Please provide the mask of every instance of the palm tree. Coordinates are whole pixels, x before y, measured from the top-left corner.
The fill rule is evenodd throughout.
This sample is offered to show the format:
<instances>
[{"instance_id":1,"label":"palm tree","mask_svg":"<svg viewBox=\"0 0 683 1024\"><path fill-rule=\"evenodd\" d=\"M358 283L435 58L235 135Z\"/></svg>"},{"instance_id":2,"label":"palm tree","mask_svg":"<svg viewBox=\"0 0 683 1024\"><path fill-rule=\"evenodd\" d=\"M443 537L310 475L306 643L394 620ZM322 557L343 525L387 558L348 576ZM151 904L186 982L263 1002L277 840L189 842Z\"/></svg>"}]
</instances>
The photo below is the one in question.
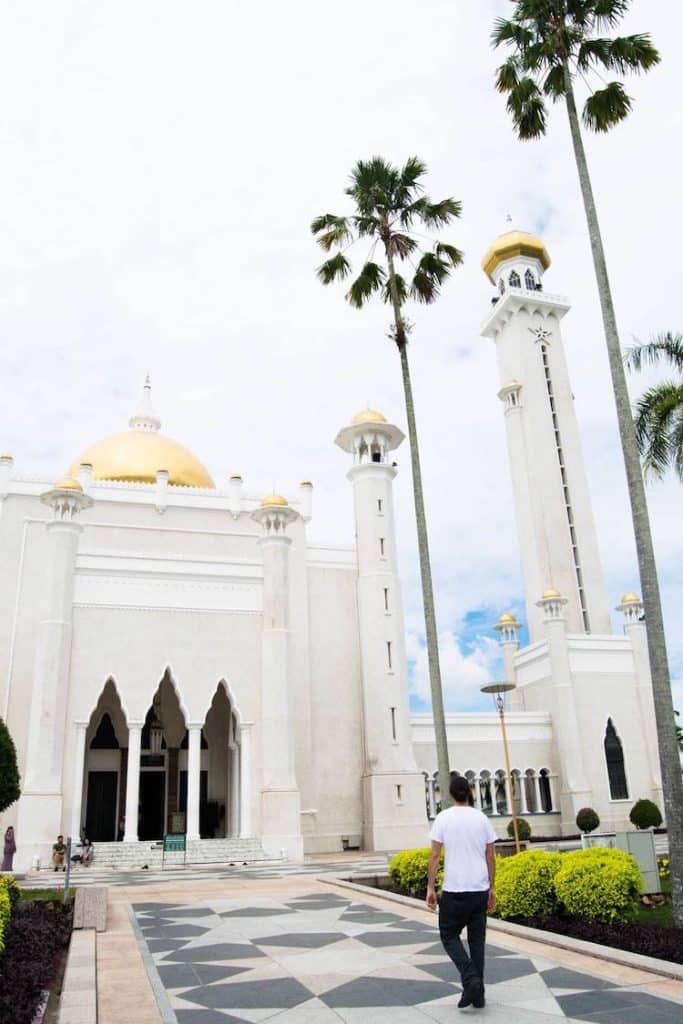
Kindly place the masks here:
<instances>
[{"instance_id":1,"label":"palm tree","mask_svg":"<svg viewBox=\"0 0 683 1024\"><path fill-rule=\"evenodd\" d=\"M674 914L677 925L683 925L683 786L674 725L672 697L655 556L644 485L604 251L574 91L577 75L590 87L586 77L595 72L603 85L590 93L581 111L584 128L603 134L625 119L631 111L632 101L620 80L605 81L602 72L619 77L649 70L661 60L647 33L615 37L609 34L627 14L631 0L515 0L511 19L497 18L492 35L493 46L507 45L512 51L497 72L496 89L507 96L507 107L519 138L526 140L545 136L548 119L548 101L565 103L585 211L601 308L635 535L639 569L647 621L648 643L660 761L670 849Z\"/></svg>"},{"instance_id":2,"label":"palm tree","mask_svg":"<svg viewBox=\"0 0 683 1024\"><path fill-rule=\"evenodd\" d=\"M417 224L428 230L439 229L461 214L461 204L451 197L433 203L425 194L421 181L428 168L418 157L410 157L402 168L396 168L379 156L366 161L359 161L351 171L349 187L344 192L353 200L354 212L346 217L326 213L312 221L311 230L324 251L338 250L318 268L318 277L324 285L346 279L352 271L345 253L354 242L368 239L369 251L358 275L350 285L345 299L359 310L375 294L392 307L393 317L390 338L395 342L400 357L410 448L432 706L442 803L448 802L449 765L438 647L437 631L415 412L407 352L408 336L411 328L402 311L410 298L425 304L432 304L440 294L441 285L462 262L462 253L451 244L437 240L428 248L418 242L412 227ZM409 279L397 271L397 264L410 266Z\"/></svg>"},{"instance_id":3,"label":"palm tree","mask_svg":"<svg viewBox=\"0 0 683 1024\"><path fill-rule=\"evenodd\" d=\"M646 390L636 403L635 428L637 444L642 457L645 472L660 478L672 467L683 482L683 379L665 381ZM638 371L648 365L657 365L661 361L668 362L674 371L683 374L683 335L668 332L657 336L649 342L637 344L626 352L625 361L626 368Z\"/></svg>"}]
</instances>

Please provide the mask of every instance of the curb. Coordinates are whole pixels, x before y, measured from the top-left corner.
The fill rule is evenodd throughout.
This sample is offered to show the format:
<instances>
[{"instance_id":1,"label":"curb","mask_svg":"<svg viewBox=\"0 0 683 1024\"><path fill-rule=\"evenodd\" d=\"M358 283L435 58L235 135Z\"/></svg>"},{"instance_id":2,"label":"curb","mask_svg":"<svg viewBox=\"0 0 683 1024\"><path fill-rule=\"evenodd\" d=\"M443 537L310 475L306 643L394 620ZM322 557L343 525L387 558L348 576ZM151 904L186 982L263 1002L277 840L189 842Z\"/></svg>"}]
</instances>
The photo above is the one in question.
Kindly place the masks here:
<instances>
[{"instance_id":1,"label":"curb","mask_svg":"<svg viewBox=\"0 0 683 1024\"><path fill-rule=\"evenodd\" d=\"M513 937L522 938L556 948L579 953L610 963L635 969L658 976L683 982L683 965L578 939L503 921L493 918L488 918L488 928ZM355 882L349 879L330 875L320 875L317 880L324 883L334 885L395 903L429 912L420 900Z\"/></svg>"}]
</instances>

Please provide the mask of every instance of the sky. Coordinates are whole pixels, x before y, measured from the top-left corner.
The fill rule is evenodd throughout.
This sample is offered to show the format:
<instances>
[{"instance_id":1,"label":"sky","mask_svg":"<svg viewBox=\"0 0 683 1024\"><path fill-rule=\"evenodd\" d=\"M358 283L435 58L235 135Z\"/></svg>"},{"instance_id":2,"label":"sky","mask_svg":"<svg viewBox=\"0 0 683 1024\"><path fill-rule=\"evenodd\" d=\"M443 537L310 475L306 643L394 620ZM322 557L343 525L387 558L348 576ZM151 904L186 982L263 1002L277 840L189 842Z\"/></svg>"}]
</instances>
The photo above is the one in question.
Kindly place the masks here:
<instances>
[{"instance_id":1,"label":"sky","mask_svg":"<svg viewBox=\"0 0 683 1024\"><path fill-rule=\"evenodd\" d=\"M315 484L312 542L352 544L353 517L346 455L332 445L337 430L368 404L405 426L398 353L386 336L390 316L381 303L358 312L344 303L343 288L322 288L314 273L321 259L309 232L310 220L320 212L349 212L344 189L354 161L378 154L398 164L414 153L428 164L427 188L432 197L454 196L463 203L463 216L446 234L467 257L435 305L408 310L415 325L410 348L435 583L446 705L451 711L482 707L479 686L500 674L499 649L491 626L505 609L526 617L494 345L479 334L492 294L479 261L510 215L519 227L542 234L553 261L544 285L573 301L563 331L610 601L638 586L635 552L590 252L564 111L554 107L547 139L532 143L517 142L492 79L498 62L488 43L493 17L511 10L505 0L345 0L344 4L157 0L6 0L0 11L0 329L3 356L0 449L14 454L17 473L55 480L90 442L124 428L148 371L164 432L196 452L222 487L232 472L244 475L246 492L259 496L275 487L291 497L305 477ZM683 11L669 0L634 0L624 31L650 31L664 58L656 70L627 84L635 106L630 120L606 137L586 139L623 344L662 330L679 330L680 242L683 232L680 192L683 68L678 51ZM673 479L648 486L676 699L683 710L681 485ZM413 708L425 709L429 695L408 450L397 452L396 507ZM634 396L650 378L631 380Z\"/></svg>"}]
</instances>

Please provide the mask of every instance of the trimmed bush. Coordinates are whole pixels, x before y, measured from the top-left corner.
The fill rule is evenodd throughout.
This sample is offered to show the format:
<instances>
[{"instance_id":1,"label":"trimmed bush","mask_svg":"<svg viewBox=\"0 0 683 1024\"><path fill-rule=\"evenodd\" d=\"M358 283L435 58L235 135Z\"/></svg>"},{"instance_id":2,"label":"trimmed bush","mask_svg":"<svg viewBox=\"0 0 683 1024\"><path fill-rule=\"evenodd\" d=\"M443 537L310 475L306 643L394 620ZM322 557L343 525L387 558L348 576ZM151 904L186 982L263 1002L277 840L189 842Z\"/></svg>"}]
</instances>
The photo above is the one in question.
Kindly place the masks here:
<instances>
[{"instance_id":1,"label":"trimmed bush","mask_svg":"<svg viewBox=\"0 0 683 1024\"><path fill-rule=\"evenodd\" d=\"M531 838L532 831L530 825L526 819L518 818L517 820L518 836L520 841L525 842ZM508 823L507 832L509 837L514 839L514 828L512 820Z\"/></svg>"},{"instance_id":2,"label":"trimmed bush","mask_svg":"<svg viewBox=\"0 0 683 1024\"><path fill-rule=\"evenodd\" d=\"M428 876L428 865L431 854L431 848L418 848L399 852L390 861L388 871L391 880L395 887L407 894L413 896L422 896L426 893ZM443 880L443 850L436 876L436 887L440 890Z\"/></svg>"},{"instance_id":3,"label":"trimmed bush","mask_svg":"<svg viewBox=\"0 0 683 1024\"><path fill-rule=\"evenodd\" d=\"M539 851L530 851L503 858L497 858L496 883L497 914L503 918L511 918L552 914L556 908L556 900L554 888L554 879L562 863L562 854Z\"/></svg>"},{"instance_id":4,"label":"trimmed bush","mask_svg":"<svg viewBox=\"0 0 683 1024\"><path fill-rule=\"evenodd\" d=\"M641 799L636 802L631 810L629 817L633 825L638 829L644 830L650 828L658 828L661 824L663 819L660 811L655 803L647 799Z\"/></svg>"},{"instance_id":5,"label":"trimmed bush","mask_svg":"<svg viewBox=\"0 0 683 1024\"><path fill-rule=\"evenodd\" d=\"M18 800L20 793L20 779L17 765L15 744L4 722L0 717L0 813Z\"/></svg>"},{"instance_id":6,"label":"trimmed bush","mask_svg":"<svg viewBox=\"0 0 683 1024\"><path fill-rule=\"evenodd\" d=\"M635 914L641 889L641 876L635 860L631 855L615 849L594 848L561 855L561 866L554 879L555 891L560 904L569 916L600 922L628 922Z\"/></svg>"},{"instance_id":7,"label":"trimmed bush","mask_svg":"<svg viewBox=\"0 0 683 1024\"><path fill-rule=\"evenodd\" d=\"M576 824L581 833L589 833L597 829L600 824L600 819L596 811L590 807L580 808L576 816Z\"/></svg>"}]
</instances>

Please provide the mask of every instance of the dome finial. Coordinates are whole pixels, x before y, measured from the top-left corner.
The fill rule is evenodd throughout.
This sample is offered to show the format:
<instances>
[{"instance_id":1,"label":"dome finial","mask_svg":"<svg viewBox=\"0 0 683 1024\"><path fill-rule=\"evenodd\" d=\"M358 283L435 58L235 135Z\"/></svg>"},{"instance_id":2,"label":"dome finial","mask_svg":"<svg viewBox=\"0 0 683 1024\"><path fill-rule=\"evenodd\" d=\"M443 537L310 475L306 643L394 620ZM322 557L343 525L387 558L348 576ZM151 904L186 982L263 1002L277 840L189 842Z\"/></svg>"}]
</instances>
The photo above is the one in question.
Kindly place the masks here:
<instances>
[{"instance_id":1,"label":"dome finial","mask_svg":"<svg viewBox=\"0 0 683 1024\"><path fill-rule=\"evenodd\" d=\"M132 430L140 430L158 432L161 426L161 422L154 411L152 404L151 393L151 383L149 371L145 376L141 400L138 412L129 419L129 425Z\"/></svg>"}]
</instances>

